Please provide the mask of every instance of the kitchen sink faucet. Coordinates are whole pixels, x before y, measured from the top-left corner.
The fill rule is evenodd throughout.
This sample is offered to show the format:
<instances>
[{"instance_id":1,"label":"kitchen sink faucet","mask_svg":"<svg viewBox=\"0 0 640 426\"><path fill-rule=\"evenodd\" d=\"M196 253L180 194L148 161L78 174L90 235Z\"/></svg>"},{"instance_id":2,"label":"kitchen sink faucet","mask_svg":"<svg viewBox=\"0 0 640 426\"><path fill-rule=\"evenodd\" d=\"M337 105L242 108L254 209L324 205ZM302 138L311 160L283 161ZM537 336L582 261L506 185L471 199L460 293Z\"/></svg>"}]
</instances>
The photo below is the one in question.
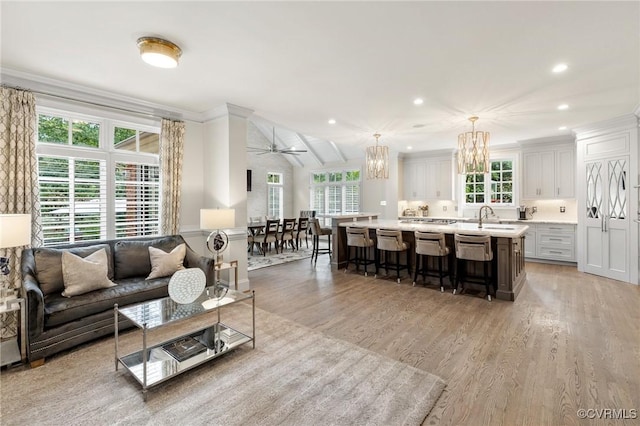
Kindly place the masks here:
<instances>
[{"instance_id":1,"label":"kitchen sink faucet","mask_svg":"<svg viewBox=\"0 0 640 426\"><path fill-rule=\"evenodd\" d=\"M479 213L478 215L479 217L478 228L482 228L483 209L488 209L491 213L492 216L495 216L495 214L493 210L490 206L486 205L484 205L479 209ZM485 217L489 218L488 217L488 212L485 212Z\"/></svg>"}]
</instances>

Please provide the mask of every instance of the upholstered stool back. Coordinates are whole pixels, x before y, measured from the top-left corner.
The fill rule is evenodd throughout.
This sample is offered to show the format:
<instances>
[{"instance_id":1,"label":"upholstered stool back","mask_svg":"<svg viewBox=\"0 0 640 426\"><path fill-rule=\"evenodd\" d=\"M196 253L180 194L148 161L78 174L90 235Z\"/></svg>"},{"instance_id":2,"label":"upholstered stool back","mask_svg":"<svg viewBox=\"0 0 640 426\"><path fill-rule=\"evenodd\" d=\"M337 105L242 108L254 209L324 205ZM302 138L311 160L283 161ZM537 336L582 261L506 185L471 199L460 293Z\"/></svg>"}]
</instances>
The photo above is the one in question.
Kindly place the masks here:
<instances>
[{"instance_id":1,"label":"upholstered stool back","mask_svg":"<svg viewBox=\"0 0 640 426\"><path fill-rule=\"evenodd\" d=\"M432 256L445 256L449 254L449 250L445 243L445 237L444 233L426 232L421 232L415 231L415 245L417 254Z\"/></svg>"}]
</instances>

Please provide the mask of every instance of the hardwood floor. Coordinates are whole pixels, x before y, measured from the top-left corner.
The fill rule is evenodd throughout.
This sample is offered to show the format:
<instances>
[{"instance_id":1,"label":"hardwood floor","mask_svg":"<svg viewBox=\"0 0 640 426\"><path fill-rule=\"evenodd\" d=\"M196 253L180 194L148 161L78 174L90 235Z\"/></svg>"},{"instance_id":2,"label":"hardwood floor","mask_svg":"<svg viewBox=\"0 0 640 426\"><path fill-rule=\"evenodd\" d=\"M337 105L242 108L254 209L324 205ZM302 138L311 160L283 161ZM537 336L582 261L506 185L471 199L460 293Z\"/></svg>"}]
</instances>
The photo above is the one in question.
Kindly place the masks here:
<instances>
[{"instance_id":1,"label":"hardwood floor","mask_svg":"<svg viewBox=\"0 0 640 426\"><path fill-rule=\"evenodd\" d=\"M514 425L639 424L640 420L580 420L576 414L579 409L626 409L626 417L633 417L633 410L640 410L640 287L577 272L576 267L527 263L527 281L516 302L487 301L478 294L452 295L450 291L441 294L437 285L411 287L411 279L405 277L398 286L393 279L366 277L352 269L347 273L330 269L327 256L321 256L314 269L308 259L249 272L251 287L256 290L256 303L258 307L332 336L438 375L447 382L447 388L424 424L477 425Z\"/></svg>"}]
</instances>

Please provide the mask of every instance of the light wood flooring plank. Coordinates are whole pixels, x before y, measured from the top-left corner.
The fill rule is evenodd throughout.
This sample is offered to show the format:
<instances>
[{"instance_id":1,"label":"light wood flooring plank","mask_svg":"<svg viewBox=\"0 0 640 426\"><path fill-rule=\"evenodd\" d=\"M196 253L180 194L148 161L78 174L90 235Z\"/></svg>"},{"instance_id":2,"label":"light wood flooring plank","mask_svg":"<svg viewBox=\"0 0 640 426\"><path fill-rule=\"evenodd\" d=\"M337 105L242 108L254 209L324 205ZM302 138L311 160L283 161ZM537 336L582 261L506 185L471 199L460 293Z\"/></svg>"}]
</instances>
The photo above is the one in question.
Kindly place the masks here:
<instances>
[{"instance_id":1,"label":"light wood flooring plank","mask_svg":"<svg viewBox=\"0 0 640 426\"><path fill-rule=\"evenodd\" d=\"M308 259L249 272L252 289L256 289L256 305L261 308L330 335L438 375L447 381L447 388L424 424L465 425L573 425L638 424L638 420L580 420L575 413L579 409L640 409L640 287L577 272L576 267L535 263L527 263L527 282L515 302L483 300L483 293L454 296L449 289L443 294L433 279L424 287L420 279L416 287L411 286L412 279L405 275L400 285L391 279L367 277L354 271L331 270L327 256L321 256L314 268Z\"/></svg>"}]
</instances>

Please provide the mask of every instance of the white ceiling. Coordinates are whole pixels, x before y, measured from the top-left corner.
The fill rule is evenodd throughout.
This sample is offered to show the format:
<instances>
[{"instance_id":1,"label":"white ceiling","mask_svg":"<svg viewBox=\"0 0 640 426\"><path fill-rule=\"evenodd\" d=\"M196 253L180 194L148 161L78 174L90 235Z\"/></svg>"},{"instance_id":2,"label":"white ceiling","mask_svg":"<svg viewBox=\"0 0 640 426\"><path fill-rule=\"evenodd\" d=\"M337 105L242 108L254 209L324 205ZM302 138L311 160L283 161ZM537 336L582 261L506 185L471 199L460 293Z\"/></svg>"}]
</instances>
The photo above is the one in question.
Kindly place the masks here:
<instances>
[{"instance_id":1,"label":"white ceiling","mask_svg":"<svg viewBox=\"0 0 640 426\"><path fill-rule=\"evenodd\" d=\"M282 145L314 151L303 156L307 166L362 157L364 146L374 143L372 133L381 132L380 142L399 152L455 148L458 133L471 127L466 117L479 115L478 129L490 131L493 145L541 137L569 134L572 128L633 112L640 102L640 2L264 2L1 2L1 65L4 71L24 72L147 101L203 115L226 102L255 110L253 120L270 139L270 125L278 125ZM178 68L169 70L150 67L139 59L136 43L138 36L156 35L177 43L184 51ZM550 69L561 61L570 66L564 74L553 74ZM411 102L420 96L425 104L416 106ZM556 110L564 102L571 107L565 111ZM334 126L326 123L330 117L338 121Z\"/></svg>"}]
</instances>

